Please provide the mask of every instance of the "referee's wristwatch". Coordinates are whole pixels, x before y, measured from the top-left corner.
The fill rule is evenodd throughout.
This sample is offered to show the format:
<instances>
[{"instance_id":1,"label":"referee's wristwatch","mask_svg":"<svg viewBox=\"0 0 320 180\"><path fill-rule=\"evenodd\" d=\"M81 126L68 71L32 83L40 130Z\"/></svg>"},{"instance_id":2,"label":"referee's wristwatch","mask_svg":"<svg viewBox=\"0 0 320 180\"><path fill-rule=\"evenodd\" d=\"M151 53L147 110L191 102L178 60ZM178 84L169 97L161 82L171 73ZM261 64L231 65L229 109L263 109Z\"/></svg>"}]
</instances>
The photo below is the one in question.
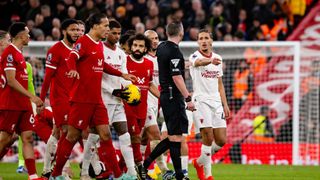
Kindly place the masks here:
<instances>
[{"instance_id":1,"label":"referee's wristwatch","mask_svg":"<svg viewBox=\"0 0 320 180\"><path fill-rule=\"evenodd\" d=\"M191 102L192 99L190 95L189 94L187 98L185 98L185 102L189 103L187 102Z\"/></svg>"}]
</instances>

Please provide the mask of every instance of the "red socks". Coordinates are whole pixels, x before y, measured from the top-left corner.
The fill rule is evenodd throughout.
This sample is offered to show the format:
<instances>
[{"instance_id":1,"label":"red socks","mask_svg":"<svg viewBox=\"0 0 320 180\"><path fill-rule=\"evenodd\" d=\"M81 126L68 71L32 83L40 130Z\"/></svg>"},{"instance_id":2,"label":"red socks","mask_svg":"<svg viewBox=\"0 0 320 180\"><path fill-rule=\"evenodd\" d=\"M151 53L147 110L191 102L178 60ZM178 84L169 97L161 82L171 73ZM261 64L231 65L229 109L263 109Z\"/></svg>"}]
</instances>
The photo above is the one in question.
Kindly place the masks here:
<instances>
[{"instance_id":1,"label":"red socks","mask_svg":"<svg viewBox=\"0 0 320 180\"><path fill-rule=\"evenodd\" d=\"M122 173L119 168L114 148L111 140L106 140L108 141L100 141L100 146L98 149L99 156L104 163L105 164L107 165L107 169L112 170L114 174L115 178L116 178L120 177Z\"/></svg>"},{"instance_id":2,"label":"red socks","mask_svg":"<svg viewBox=\"0 0 320 180\"><path fill-rule=\"evenodd\" d=\"M28 171L28 174L31 175L36 174L35 159L25 159L25 164Z\"/></svg>"},{"instance_id":3,"label":"red socks","mask_svg":"<svg viewBox=\"0 0 320 180\"><path fill-rule=\"evenodd\" d=\"M142 162L142 155L140 149L140 143L132 143L133 152L134 156L134 159L135 163Z\"/></svg>"},{"instance_id":4,"label":"red socks","mask_svg":"<svg viewBox=\"0 0 320 180\"><path fill-rule=\"evenodd\" d=\"M70 155L75 144L72 143L66 139L64 139L63 142L59 143L56 155L56 164L52 173L52 175L53 177L60 176L62 173L63 168Z\"/></svg>"}]
</instances>

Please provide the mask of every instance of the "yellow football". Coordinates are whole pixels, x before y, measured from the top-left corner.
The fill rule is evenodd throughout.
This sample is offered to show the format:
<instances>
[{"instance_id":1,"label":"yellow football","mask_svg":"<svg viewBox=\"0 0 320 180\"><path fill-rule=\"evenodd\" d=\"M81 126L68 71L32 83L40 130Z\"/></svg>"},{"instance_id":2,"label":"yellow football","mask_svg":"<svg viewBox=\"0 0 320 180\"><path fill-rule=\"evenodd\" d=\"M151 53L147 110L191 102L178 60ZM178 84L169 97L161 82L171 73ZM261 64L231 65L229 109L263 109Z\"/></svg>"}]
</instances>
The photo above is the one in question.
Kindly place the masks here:
<instances>
[{"instance_id":1,"label":"yellow football","mask_svg":"<svg viewBox=\"0 0 320 180\"><path fill-rule=\"evenodd\" d=\"M137 85L131 84L129 85L128 85L124 88L126 89L125 92L129 92L129 97L127 101L125 101L129 104L130 104L140 101L141 95L141 93L139 87L135 86Z\"/></svg>"}]
</instances>

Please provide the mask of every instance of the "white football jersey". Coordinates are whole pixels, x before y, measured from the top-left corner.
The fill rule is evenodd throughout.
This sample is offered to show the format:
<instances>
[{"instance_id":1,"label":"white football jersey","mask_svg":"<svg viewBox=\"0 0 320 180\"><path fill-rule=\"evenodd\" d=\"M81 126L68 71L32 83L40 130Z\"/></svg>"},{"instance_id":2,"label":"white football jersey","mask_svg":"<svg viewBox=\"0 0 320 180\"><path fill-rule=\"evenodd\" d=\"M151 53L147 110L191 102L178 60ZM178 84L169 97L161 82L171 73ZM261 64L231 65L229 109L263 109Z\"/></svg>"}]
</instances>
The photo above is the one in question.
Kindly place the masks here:
<instances>
[{"instance_id":1,"label":"white football jersey","mask_svg":"<svg viewBox=\"0 0 320 180\"><path fill-rule=\"evenodd\" d=\"M127 81L120 77L115 76L105 73L103 73L102 82L102 97L104 101L108 104L120 104L122 103L121 98L116 97L112 95L113 90L116 89L120 89L125 86L129 84L131 84L131 82ZM115 50L110 48L105 45L103 45L104 49L104 61L110 65L114 68L122 72L123 73L127 73L126 62L126 56L127 56L124 51L117 46L116 46Z\"/></svg>"},{"instance_id":2,"label":"white football jersey","mask_svg":"<svg viewBox=\"0 0 320 180\"><path fill-rule=\"evenodd\" d=\"M190 73L191 76L193 81L193 95L194 99L202 101L221 101L220 95L218 87L218 78L223 76L222 63L222 59L220 55L213 53L212 53L210 57L207 57L197 50L197 51L190 55L189 61L191 62ZM217 65L212 64L212 63L205 66L200 66L196 67L194 66L195 62L197 59L208 58L213 58L213 57L217 58L221 60L221 64Z\"/></svg>"},{"instance_id":3,"label":"white football jersey","mask_svg":"<svg viewBox=\"0 0 320 180\"><path fill-rule=\"evenodd\" d=\"M155 56L149 55L151 54L146 54L145 57L146 58L151 61L153 62L154 70L153 77L153 81L154 85L158 87L160 85L159 80L159 74L158 70L159 70L157 61L157 57ZM148 107L158 107L158 98L156 97L149 91L148 94L148 100L147 98Z\"/></svg>"}]
</instances>

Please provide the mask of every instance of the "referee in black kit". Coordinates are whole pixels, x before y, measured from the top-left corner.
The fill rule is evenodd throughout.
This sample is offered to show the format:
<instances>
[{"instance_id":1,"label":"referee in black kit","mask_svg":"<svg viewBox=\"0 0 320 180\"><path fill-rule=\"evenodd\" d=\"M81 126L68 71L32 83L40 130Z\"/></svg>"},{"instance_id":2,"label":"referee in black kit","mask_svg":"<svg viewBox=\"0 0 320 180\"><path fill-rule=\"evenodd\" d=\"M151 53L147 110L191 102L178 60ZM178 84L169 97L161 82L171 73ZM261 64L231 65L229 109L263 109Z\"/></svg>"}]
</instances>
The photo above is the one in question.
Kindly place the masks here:
<instances>
[{"instance_id":1,"label":"referee in black kit","mask_svg":"<svg viewBox=\"0 0 320 180\"><path fill-rule=\"evenodd\" d=\"M144 162L144 167L146 170L156 158L170 148L170 154L172 158L177 180L189 180L189 178L184 176L182 171L181 164L180 151L181 147L182 135L188 132L188 120L186 114L186 110L195 111L194 105L191 101L191 97L186 87L184 80L185 65L183 56L178 45L182 40L184 33L183 27L181 23L175 23L167 24L166 31L168 40L160 44L158 47L156 55L158 59L159 71L159 77L161 89L160 102L168 132L168 137L159 143ZM188 104L186 108L185 102Z\"/></svg>"}]
</instances>

